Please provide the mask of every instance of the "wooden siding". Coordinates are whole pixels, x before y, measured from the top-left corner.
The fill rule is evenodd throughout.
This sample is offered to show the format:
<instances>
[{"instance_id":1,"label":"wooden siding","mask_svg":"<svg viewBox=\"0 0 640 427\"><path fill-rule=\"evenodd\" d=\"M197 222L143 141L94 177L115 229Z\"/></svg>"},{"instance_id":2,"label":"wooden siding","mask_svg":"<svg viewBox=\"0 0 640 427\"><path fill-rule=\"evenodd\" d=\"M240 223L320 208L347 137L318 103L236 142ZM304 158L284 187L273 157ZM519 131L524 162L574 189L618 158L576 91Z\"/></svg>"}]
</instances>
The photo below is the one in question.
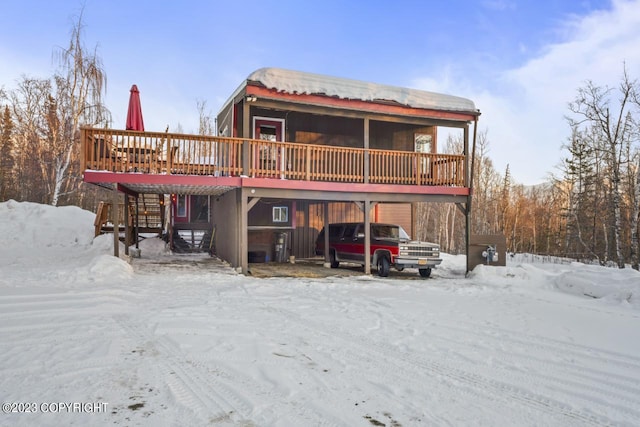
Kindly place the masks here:
<instances>
[{"instance_id":1,"label":"wooden siding","mask_svg":"<svg viewBox=\"0 0 640 427\"><path fill-rule=\"evenodd\" d=\"M305 201L298 201L296 212L296 226L291 235L291 254L298 258L309 258L315 256L315 241L320 231L325 224L324 213L324 203ZM329 204L329 223L344 222L358 222L364 220L364 214L355 203L348 202L335 202Z\"/></svg>"},{"instance_id":2,"label":"wooden siding","mask_svg":"<svg viewBox=\"0 0 640 427\"><path fill-rule=\"evenodd\" d=\"M370 141L369 148L376 149L407 151L415 151L415 134L427 134L432 135L433 147L432 152L436 152L435 145L435 126L424 126L410 125L401 123L385 122L372 120L370 123Z\"/></svg>"},{"instance_id":3,"label":"wooden siding","mask_svg":"<svg viewBox=\"0 0 640 427\"><path fill-rule=\"evenodd\" d=\"M381 203L375 206L375 212L373 216L373 221L375 222L397 224L403 227L412 238L416 238L414 232L413 234L412 207L411 203Z\"/></svg>"}]
</instances>

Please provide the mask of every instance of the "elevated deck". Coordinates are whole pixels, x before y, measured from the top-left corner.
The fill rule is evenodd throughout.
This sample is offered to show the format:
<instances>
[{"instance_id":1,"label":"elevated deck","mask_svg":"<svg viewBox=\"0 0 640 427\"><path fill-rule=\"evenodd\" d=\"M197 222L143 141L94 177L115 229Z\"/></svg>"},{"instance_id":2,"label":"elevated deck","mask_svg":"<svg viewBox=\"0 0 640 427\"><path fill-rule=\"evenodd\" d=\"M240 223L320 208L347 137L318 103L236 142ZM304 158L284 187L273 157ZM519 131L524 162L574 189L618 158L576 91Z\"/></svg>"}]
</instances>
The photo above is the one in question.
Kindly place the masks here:
<instances>
[{"instance_id":1,"label":"elevated deck","mask_svg":"<svg viewBox=\"0 0 640 427\"><path fill-rule=\"evenodd\" d=\"M142 193L221 194L230 189L247 186L291 190L449 195L462 196L468 194L464 155L439 154L331 146L182 134L154 132L141 132L107 129L81 128L82 164L85 171L85 181L100 184L116 184L131 191Z\"/></svg>"}]
</instances>

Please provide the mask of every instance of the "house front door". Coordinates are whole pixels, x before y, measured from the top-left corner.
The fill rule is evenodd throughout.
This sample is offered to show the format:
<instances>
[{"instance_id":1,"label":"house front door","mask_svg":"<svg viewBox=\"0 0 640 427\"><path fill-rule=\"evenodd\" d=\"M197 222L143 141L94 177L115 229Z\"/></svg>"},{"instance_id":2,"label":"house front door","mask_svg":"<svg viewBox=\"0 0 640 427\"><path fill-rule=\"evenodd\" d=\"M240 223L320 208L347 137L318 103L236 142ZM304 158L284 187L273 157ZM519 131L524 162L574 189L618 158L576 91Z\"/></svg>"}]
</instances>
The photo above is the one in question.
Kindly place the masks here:
<instances>
[{"instance_id":1,"label":"house front door","mask_svg":"<svg viewBox=\"0 0 640 427\"><path fill-rule=\"evenodd\" d=\"M253 167L258 170L261 175L274 176L279 176L284 178L285 152L279 145L269 143L278 142L284 142L284 137L283 133L284 125L284 119L274 119L263 117L254 117L253 138L257 140L265 141L265 145L259 145L254 155Z\"/></svg>"}]
</instances>

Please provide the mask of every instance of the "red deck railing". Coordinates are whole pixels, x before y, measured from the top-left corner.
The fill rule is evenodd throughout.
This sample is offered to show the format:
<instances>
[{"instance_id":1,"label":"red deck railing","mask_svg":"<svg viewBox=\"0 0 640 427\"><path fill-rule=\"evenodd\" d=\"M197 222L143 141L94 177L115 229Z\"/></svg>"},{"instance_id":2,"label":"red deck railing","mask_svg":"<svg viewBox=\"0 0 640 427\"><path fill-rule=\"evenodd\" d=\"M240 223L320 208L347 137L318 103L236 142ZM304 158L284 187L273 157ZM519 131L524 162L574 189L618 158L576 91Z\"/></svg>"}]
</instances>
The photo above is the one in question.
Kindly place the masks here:
<instances>
[{"instance_id":1,"label":"red deck railing","mask_svg":"<svg viewBox=\"0 0 640 427\"><path fill-rule=\"evenodd\" d=\"M456 155L341 147L235 138L153 132L144 132L89 128L81 128L82 160L84 169L128 173L209 175L216 176L245 176L331 182L461 186L465 186L465 155Z\"/></svg>"}]
</instances>

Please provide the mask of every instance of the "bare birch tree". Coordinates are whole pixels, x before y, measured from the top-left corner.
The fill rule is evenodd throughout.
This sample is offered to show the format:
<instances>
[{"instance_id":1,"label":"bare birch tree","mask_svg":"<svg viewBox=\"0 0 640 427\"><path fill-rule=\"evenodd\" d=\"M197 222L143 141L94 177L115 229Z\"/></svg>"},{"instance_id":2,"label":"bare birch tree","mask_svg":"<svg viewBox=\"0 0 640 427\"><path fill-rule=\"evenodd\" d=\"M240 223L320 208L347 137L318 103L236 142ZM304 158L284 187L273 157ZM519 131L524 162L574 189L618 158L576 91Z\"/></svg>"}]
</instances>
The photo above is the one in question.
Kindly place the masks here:
<instances>
[{"instance_id":1,"label":"bare birch tree","mask_svg":"<svg viewBox=\"0 0 640 427\"><path fill-rule=\"evenodd\" d=\"M60 68L54 77L55 89L48 106L47 119L53 162L52 190L51 205L57 205L64 189L68 192L76 191L78 186L71 175L73 162L77 161L79 154L79 143L77 136L80 125L99 125L108 123L110 115L103 103L103 96L106 89L106 75L96 49L89 51L84 47L82 38L83 26L82 11L73 26L68 46L59 50L56 55Z\"/></svg>"},{"instance_id":2,"label":"bare birch tree","mask_svg":"<svg viewBox=\"0 0 640 427\"><path fill-rule=\"evenodd\" d=\"M618 89L619 97L616 104L612 107L612 89L599 87L589 80L584 88L578 89L578 94L575 100L570 103L570 110L580 118L579 120L570 119L571 125L578 127L582 125L590 126L598 130L603 139L597 149L602 151L603 157L607 167L607 177L611 185L610 210L613 214L612 222L609 226L613 239L616 261L619 268L625 268L625 258L623 253L621 239L622 217L621 211L622 199L621 189L622 169L628 159L623 158L625 144L630 140L633 129L632 118L629 112L629 103L633 90L633 84L627 74L625 69L622 81Z\"/></svg>"}]
</instances>

